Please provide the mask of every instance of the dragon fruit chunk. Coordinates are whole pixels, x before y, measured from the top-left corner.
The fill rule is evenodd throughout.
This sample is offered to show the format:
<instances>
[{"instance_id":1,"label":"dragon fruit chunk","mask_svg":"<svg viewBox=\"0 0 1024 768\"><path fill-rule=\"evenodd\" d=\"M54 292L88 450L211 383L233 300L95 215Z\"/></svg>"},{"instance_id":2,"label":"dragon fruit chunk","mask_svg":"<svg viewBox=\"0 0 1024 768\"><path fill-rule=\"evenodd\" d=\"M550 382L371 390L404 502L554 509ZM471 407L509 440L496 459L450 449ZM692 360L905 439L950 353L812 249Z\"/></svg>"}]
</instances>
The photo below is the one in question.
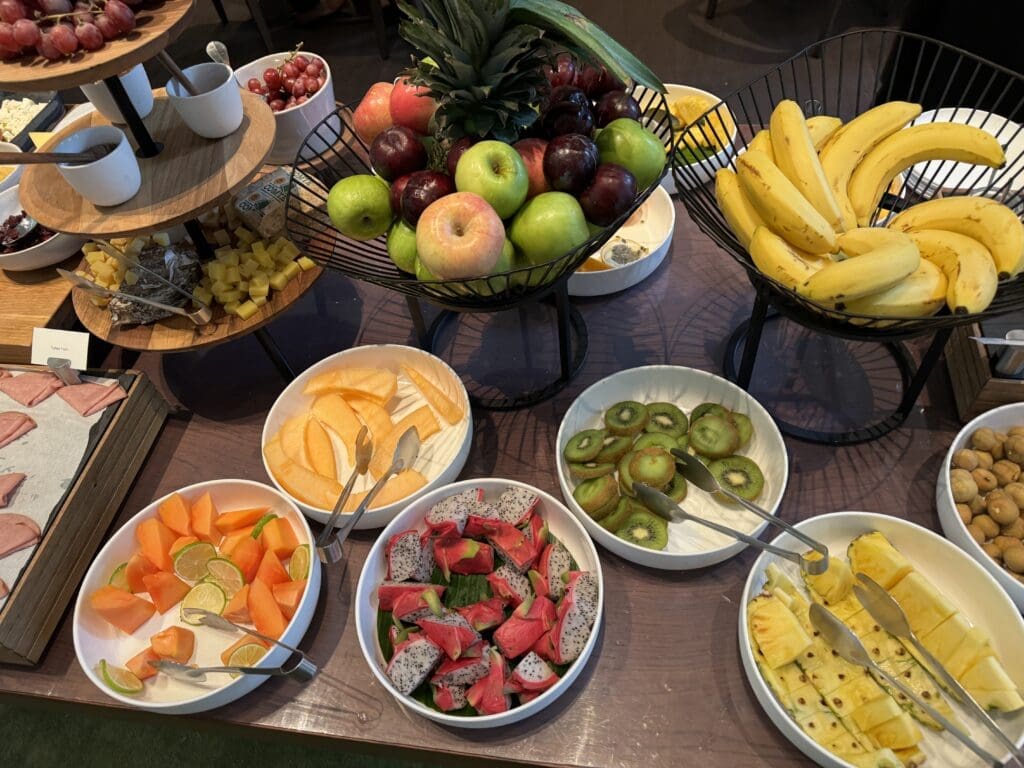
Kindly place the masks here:
<instances>
[{"instance_id":1,"label":"dragon fruit chunk","mask_svg":"<svg viewBox=\"0 0 1024 768\"><path fill-rule=\"evenodd\" d=\"M393 617L398 620L408 623L414 623L421 618L431 615L441 616L443 611L440 599L435 591L426 588L421 593L407 592L403 593L396 598L392 609Z\"/></svg>"},{"instance_id":2,"label":"dragon fruit chunk","mask_svg":"<svg viewBox=\"0 0 1024 768\"><path fill-rule=\"evenodd\" d=\"M444 685L457 685L468 686L473 684L484 677L490 669L491 660L489 651L491 647L484 641L477 650L478 656L469 658L465 656L457 660L444 659L436 669L431 679L432 683Z\"/></svg>"},{"instance_id":3,"label":"dragon fruit chunk","mask_svg":"<svg viewBox=\"0 0 1024 768\"><path fill-rule=\"evenodd\" d=\"M531 542L527 540L523 532L510 524L500 521L493 521L486 524L487 534L487 539L502 558L520 573L525 573L532 565L537 554Z\"/></svg>"},{"instance_id":4,"label":"dragon fruit chunk","mask_svg":"<svg viewBox=\"0 0 1024 768\"><path fill-rule=\"evenodd\" d=\"M495 504L502 520L514 526L520 526L526 523L539 503L540 499L536 494L527 489L519 487L508 487L501 495Z\"/></svg>"},{"instance_id":5,"label":"dragon fruit chunk","mask_svg":"<svg viewBox=\"0 0 1024 768\"><path fill-rule=\"evenodd\" d=\"M378 609L382 611L393 611L395 601L401 594L410 593L420 596L424 590L432 590L436 592L438 597L443 597L446 586L417 582L399 582L383 581L377 589Z\"/></svg>"},{"instance_id":6,"label":"dragon fruit chunk","mask_svg":"<svg viewBox=\"0 0 1024 768\"><path fill-rule=\"evenodd\" d=\"M536 570L530 570L527 574L531 585L535 594L547 597L551 597L551 589L546 579Z\"/></svg>"},{"instance_id":7,"label":"dragon fruit chunk","mask_svg":"<svg viewBox=\"0 0 1024 768\"><path fill-rule=\"evenodd\" d=\"M483 496L483 490L479 488L471 488L457 494L447 497L436 504L426 513L425 520L431 534L440 538L457 537L462 536L470 510L474 504L482 500Z\"/></svg>"},{"instance_id":8,"label":"dragon fruit chunk","mask_svg":"<svg viewBox=\"0 0 1024 768\"><path fill-rule=\"evenodd\" d=\"M482 501L471 506L470 509L463 535L467 537L476 538L482 537L486 534L485 524L490 521L501 520L500 516L496 507L489 503Z\"/></svg>"},{"instance_id":9,"label":"dragon fruit chunk","mask_svg":"<svg viewBox=\"0 0 1024 768\"><path fill-rule=\"evenodd\" d=\"M490 654L490 668L486 676L469 688L466 693L467 699L480 715L498 714L507 711L511 706L511 701L505 690L507 669L505 660L498 651L491 649Z\"/></svg>"},{"instance_id":10,"label":"dragon fruit chunk","mask_svg":"<svg viewBox=\"0 0 1024 768\"><path fill-rule=\"evenodd\" d=\"M412 578L416 581L423 582L428 582L432 577L435 565L433 550L433 541L430 536L429 532L425 532L420 538L420 554L417 569Z\"/></svg>"},{"instance_id":11,"label":"dragon fruit chunk","mask_svg":"<svg viewBox=\"0 0 1024 768\"><path fill-rule=\"evenodd\" d=\"M542 695L543 691L522 691L517 694L518 701L521 706L526 704Z\"/></svg>"},{"instance_id":12,"label":"dragon fruit chunk","mask_svg":"<svg viewBox=\"0 0 1024 768\"><path fill-rule=\"evenodd\" d=\"M423 633L438 645L450 659L456 660L462 655L463 651L481 641L481 635L469 623L464 617L453 611L447 611L441 616L428 616L417 621L417 625L422 629Z\"/></svg>"},{"instance_id":13,"label":"dragon fruit chunk","mask_svg":"<svg viewBox=\"0 0 1024 768\"><path fill-rule=\"evenodd\" d=\"M443 656L442 650L428 637L421 633L410 634L407 640L398 644L386 668L386 674L396 689L407 696L423 683L437 665Z\"/></svg>"},{"instance_id":14,"label":"dragon fruit chunk","mask_svg":"<svg viewBox=\"0 0 1024 768\"><path fill-rule=\"evenodd\" d=\"M550 661L554 661L556 654L555 648L553 642L553 636L554 628L550 631L546 632L540 637L531 650L541 658Z\"/></svg>"},{"instance_id":15,"label":"dragon fruit chunk","mask_svg":"<svg viewBox=\"0 0 1024 768\"><path fill-rule=\"evenodd\" d=\"M523 528L524 535L533 548L535 560L540 555L548 541L549 535L549 528L545 519L538 514L531 517L528 525Z\"/></svg>"},{"instance_id":16,"label":"dragon fruit chunk","mask_svg":"<svg viewBox=\"0 0 1024 768\"><path fill-rule=\"evenodd\" d=\"M494 551L490 545L466 538L444 538L433 541L434 558L445 579L450 581L451 573L468 574L487 574L494 570Z\"/></svg>"},{"instance_id":17,"label":"dragon fruit chunk","mask_svg":"<svg viewBox=\"0 0 1024 768\"><path fill-rule=\"evenodd\" d=\"M565 594L558 607L558 620L552 632L552 642L554 649L554 661L559 664L569 663L579 657L591 634L592 628L596 619L598 586L596 578L590 572L573 572L570 577Z\"/></svg>"},{"instance_id":18,"label":"dragon fruit chunk","mask_svg":"<svg viewBox=\"0 0 1024 768\"><path fill-rule=\"evenodd\" d=\"M411 635L419 632L419 628L406 628L393 623L388 630L388 637L393 649L397 647L401 643L405 642Z\"/></svg>"},{"instance_id":19,"label":"dragon fruit chunk","mask_svg":"<svg viewBox=\"0 0 1024 768\"><path fill-rule=\"evenodd\" d=\"M387 543L385 550L388 568L387 579L398 582L406 581L413 578L419 566L421 545L420 540L420 534L415 530L407 530L391 537Z\"/></svg>"},{"instance_id":20,"label":"dragon fruit chunk","mask_svg":"<svg viewBox=\"0 0 1024 768\"><path fill-rule=\"evenodd\" d=\"M493 641L505 657L509 659L518 657L529 651L545 632L549 631L556 621L556 610L554 604L545 596L535 596L524 601L502 625L494 632Z\"/></svg>"},{"instance_id":21,"label":"dragon fruit chunk","mask_svg":"<svg viewBox=\"0 0 1024 768\"><path fill-rule=\"evenodd\" d=\"M539 572L548 585L550 597L556 601L562 598L565 591L565 582L561 577L571 570L571 556L564 546L556 541L548 544L540 555L537 567Z\"/></svg>"},{"instance_id":22,"label":"dragon fruit chunk","mask_svg":"<svg viewBox=\"0 0 1024 768\"><path fill-rule=\"evenodd\" d=\"M531 651L521 659L512 672L511 679L518 687L521 692L530 691L540 692L552 686L559 678L549 664L534 652Z\"/></svg>"},{"instance_id":23,"label":"dragon fruit chunk","mask_svg":"<svg viewBox=\"0 0 1024 768\"><path fill-rule=\"evenodd\" d=\"M517 606L533 593L530 583L527 577L520 573L508 563L503 563L492 573L487 575L487 579L491 587L492 594L508 601Z\"/></svg>"},{"instance_id":24,"label":"dragon fruit chunk","mask_svg":"<svg viewBox=\"0 0 1024 768\"><path fill-rule=\"evenodd\" d=\"M477 630L481 632L499 625L505 620L504 607L506 601L499 597L494 597L466 606L459 607L455 609L461 615Z\"/></svg>"},{"instance_id":25,"label":"dragon fruit chunk","mask_svg":"<svg viewBox=\"0 0 1024 768\"><path fill-rule=\"evenodd\" d=\"M466 687L459 685L431 685L434 704L443 712L448 712L466 707L468 703L466 696Z\"/></svg>"}]
</instances>

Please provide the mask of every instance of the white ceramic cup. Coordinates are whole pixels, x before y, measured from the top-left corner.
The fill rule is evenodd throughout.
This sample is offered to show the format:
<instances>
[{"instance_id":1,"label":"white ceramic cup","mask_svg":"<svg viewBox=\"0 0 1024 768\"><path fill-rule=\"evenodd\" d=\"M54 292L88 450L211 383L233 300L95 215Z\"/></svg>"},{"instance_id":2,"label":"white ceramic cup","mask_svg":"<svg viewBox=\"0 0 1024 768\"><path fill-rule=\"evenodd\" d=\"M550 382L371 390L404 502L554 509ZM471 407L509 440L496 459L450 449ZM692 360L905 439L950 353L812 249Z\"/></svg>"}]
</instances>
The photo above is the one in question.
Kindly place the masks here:
<instances>
[{"instance_id":1,"label":"white ceramic cup","mask_svg":"<svg viewBox=\"0 0 1024 768\"><path fill-rule=\"evenodd\" d=\"M199 92L198 96L190 96L185 88L174 78L170 79L166 86L168 97L177 113L191 130L204 138L217 139L231 134L241 125L243 114L241 91L230 68L222 64L207 62L186 68L183 72Z\"/></svg>"},{"instance_id":2,"label":"white ceramic cup","mask_svg":"<svg viewBox=\"0 0 1024 768\"><path fill-rule=\"evenodd\" d=\"M142 64L139 64L118 77L139 117L144 118L152 111L154 101L150 82ZM106 119L114 123L124 124L126 121L104 81L79 86L86 97Z\"/></svg>"},{"instance_id":3,"label":"white ceramic cup","mask_svg":"<svg viewBox=\"0 0 1024 768\"><path fill-rule=\"evenodd\" d=\"M141 187L141 173L134 151L124 132L112 126L100 126L85 129L74 133L63 140L53 149L57 152L80 152L91 147L106 143L117 143L117 148L95 162L79 165L58 164L57 169L69 184L82 196L98 206L113 206L122 204L133 197Z\"/></svg>"}]
</instances>

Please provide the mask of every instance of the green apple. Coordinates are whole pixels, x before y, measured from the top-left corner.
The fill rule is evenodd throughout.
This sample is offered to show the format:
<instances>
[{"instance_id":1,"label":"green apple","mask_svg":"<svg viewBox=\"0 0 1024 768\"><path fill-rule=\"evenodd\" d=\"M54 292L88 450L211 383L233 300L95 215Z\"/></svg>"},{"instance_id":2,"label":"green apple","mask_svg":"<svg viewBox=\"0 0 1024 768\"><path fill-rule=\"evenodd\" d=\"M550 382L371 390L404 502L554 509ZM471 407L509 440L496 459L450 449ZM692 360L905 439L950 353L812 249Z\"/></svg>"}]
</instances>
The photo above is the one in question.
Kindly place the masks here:
<instances>
[{"instance_id":1,"label":"green apple","mask_svg":"<svg viewBox=\"0 0 1024 768\"><path fill-rule=\"evenodd\" d=\"M600 131L596 139L601 163L613 163L623 166L636 177L638 190L643 190L660 178L666 163L666 154L664 145L658 137L635 120L628 118L620 118L611 122Z\"/></svg>"},{"instance_id":2,"label":"green apple","mask_svg":"<svg viewBox=\"0 0 1024 768\"><path fill-rule=\"evenodd\" d=\"M508 288L514 287L517 283L517 276L513 275L509 278L494 278L490 280L476 280L469 283L470 287L478 294L482 296L488 296L502 292ZM491 271L494 276L523 266L517 263L515 249L511 241L506 237L497 261Z\"/></svg>"},{"instance_id":3,"label":"green apple","mask_svg":"<svg viewBox=\"0 0 1024 768\"><path fill-rule=\"evenodd\" d=\"M345 177L336 183L330 190L327 203L328 214L335 227L345 236L362 241L371 240L387 232L393 220L393 213L390 202L388 184L381 178L367 174Z\"/></svg>"},{"instance_id":4,"label":"green apple","mask_svg":"<svg viewBox=\"0 0 1024 768\"><path fill-rule=\"evenodd\" d=\"M590 234L584 214L576 198L565 192L552 191L540 194L528 201L516 215L509 229L509 237L516 248L523 256L526 263L522 266L543 264L563 255L587 241Z\"/></svg>"},{"instance_id":5,"label":"green apple","mask_svg":"<svg viewBox=\"0 0 1024 768\"><path fill-rule=\"evenodd\" d=\"M387 239L387 247L388 255L399 269L408 273L415 273L417 260L416 239L416 230L403 220L399 219L392 226Z\"/></svg>"},{"instance_id":6,"label":"green apple","mask_svg":"<svg viewBox=\"0 0 1024 768\"><path fill-rule=\"evenodd\" d=\"M508 144L497 141L482 141L468 148L458 160L455 175L455 187L460 192L472 192L486 200L502 219L510 218L524 203L529 189L529 178L526 166L518 151Z\"/></svg>"},{"instance_id":7,"label":"green apple","mask_svg":"<svg viewBox=\"0 0 1024 768\"><path fill-rule=\"evenodd\" d=\"M417 258L414 265L414 273L418 281L437 281L438 277L434 274Z\"/></svg>"}]
</instances>

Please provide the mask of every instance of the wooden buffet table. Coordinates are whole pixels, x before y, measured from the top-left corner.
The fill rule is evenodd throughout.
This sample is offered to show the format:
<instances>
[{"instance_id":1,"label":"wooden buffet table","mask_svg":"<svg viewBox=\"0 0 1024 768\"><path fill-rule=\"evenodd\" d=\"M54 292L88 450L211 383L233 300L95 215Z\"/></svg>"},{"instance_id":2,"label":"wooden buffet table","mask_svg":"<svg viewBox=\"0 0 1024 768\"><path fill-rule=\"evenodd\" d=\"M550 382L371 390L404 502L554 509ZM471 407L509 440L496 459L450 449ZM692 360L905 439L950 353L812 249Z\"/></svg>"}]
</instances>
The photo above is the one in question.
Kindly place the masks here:
<instances>
[{"instance_id":1,"label":"wooden buffet table","mask_svg":"<svg viewBox=\"0 0 1024 768\"><path fill-rule=\"evenodd\" d=\"M808 761L774 728L752 695L741 668L737 637L739 600L755 551L704 571L674 573L644 569L601 550L607 610L596 653L571 690L532 720L491 732L451 730L404 711L375 681L358 648L352 604L361 565L375 534L357 531L349 542L349 564L325 569L320 605L301 647L323 665L324 673L306 688L287 681L270 680L244 699L201 716L161 719L172 727L195 728L196 721L259 729L270 737L327 738L348 749L442 761L643 768L807 765ZM749 313L752 292L741 268L700 233L679 204L672 255L644 284L617 296L577 301L591 334L588 360L576 380L552 400L518 413L474 412L474 446L461 478L496 476L523 480L559 496L552 452L561 416L581 390L610 373L637 365L673 363L720 372L727 335ZM114 525L120 525L154 498L182 486L225 476L267 481L260 457L260 436L266 412L285 384L251 336L216 348L166 357L144 352L138 363L170 399L194 411L190 419L170 419ZM906 426L873 443L837 449L788 440L791 474L781 513L789 521L841 509L887 512L937 530L933 491L942 456L957 429L948 376L940 365ZM834 411L873 380L878 411L898 398L889 359L869 345L856 345L855 365L824 364L802 345L810 337L784 322L777 333L766 333L751 389L771 409L778 407L789 420ZM328 315L318 315L312 292L268 327L297 371L350 345L382 342L413 343L413 327L401 296L329 273L315 285ZM0 693L47 698L55 703L111 707L113 702L86 680L75 659L69 614L38 669L0 667ZM496 330L480 335L468 319L450 351L457 369L490 366L493 380L512 379L526 367L556 368L553 325L533 329L529 363ZM132 712L124 717L153 721L156 716ZM517 343L520 333L510 326L507 337Z\"/></svg>"}]
</instances>

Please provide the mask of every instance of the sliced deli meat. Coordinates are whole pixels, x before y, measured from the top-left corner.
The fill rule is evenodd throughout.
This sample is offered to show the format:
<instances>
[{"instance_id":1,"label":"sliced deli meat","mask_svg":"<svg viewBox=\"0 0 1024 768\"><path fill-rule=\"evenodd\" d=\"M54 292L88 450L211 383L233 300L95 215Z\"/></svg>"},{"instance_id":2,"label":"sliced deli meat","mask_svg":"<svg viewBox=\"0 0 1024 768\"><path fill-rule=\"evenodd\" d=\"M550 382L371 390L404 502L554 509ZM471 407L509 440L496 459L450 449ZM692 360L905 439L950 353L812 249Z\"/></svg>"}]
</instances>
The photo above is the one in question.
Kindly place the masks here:
<instances>
[{"instance_id":1,"label":"sliced deli meat","mask_svg":"<svg viewBox=\"0 0 1024 768\"><path fill-rule=\"evenodd\" d=\"M127 396L125 390L117 384L109 385L88 382L81 384L66 386L58 390L57 394L80 414L85 417L90 416L123 399Z\"/></svg>"},{"instance_id":2,"label":"sliced deli meat","mask_svg":"<svg viewBox=\"0 0 1024 768\"><path fill-rule=\"evenodd\" d=\"M36 422L26 414L15 411L0 412L0 449L16 440L36 427Z\"/></svg>"},{"instance_id":3,"label":"sliced deli meat","mask_svg":"<svg viewBox=\"0 0 1024 768\"><path fill-rule=\"evenodd\" d=\"M53 373L33 372L0 379L0 391L23 405L30 407L37 405L45 400L64 385Z\"/></svg>"},{"instance_id":4,"label":"sliced deli meat","mask_svg":"<svg viewBox=\"0 0 1024 768\"><path fill-rule=\"evenodd\" d=\"M8 595L9 591L7 586L1 578L0 581L0 599L4 598Z\"/></svg>"},{"instance_id":5,"label":"sliced deli meat","mask_svg":"<svg viewBox=\"0 0 1024 768\"><path fill-rule=\"evenodd\" d=\"M40 528L32 519L20 514L10 513L0 513L0 559L21 550L34 545L39 541L41 535Z\"/></svg>"},{"instance_id":6,"label":"sliced deli meat","mask_svg":"<svg viewBox=\"0 0 1024 768\"><path fill-rule=\"evenodd\" d=\"M22 473L10 473L0 475L0 508L8 506L13 494L27 476Z\"/></svg>"},{"instance_id":7,"label":"sliced deli meat","mask_svg":"<svg viewBox=\"0 0 1024 768\"><path fill-rule=\"evenodd\" d=\"M11 377L11 373L5 369L0 368L0 379Z\"/></svg>"}]
</instances>

